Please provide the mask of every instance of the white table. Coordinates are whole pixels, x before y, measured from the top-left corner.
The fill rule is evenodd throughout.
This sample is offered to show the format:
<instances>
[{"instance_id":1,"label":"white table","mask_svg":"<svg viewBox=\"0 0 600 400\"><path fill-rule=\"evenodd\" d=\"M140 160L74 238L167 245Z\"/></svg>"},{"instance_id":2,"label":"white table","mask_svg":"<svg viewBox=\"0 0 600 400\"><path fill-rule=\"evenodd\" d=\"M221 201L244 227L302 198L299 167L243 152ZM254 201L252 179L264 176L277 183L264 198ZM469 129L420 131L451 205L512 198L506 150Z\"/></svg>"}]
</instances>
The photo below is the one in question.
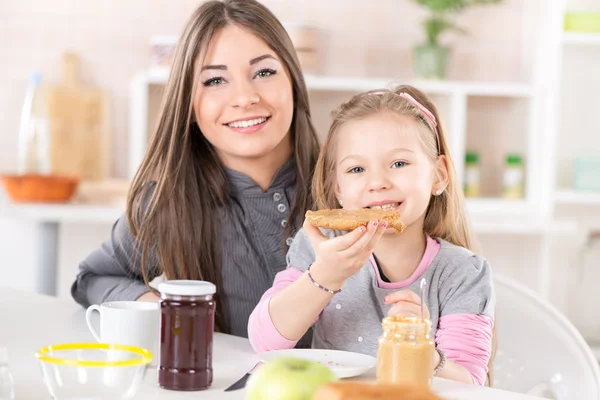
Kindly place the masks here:
<instances>
[{"instance_id":1,"label":"white table","mask_svg":"<svg viewBox=\"0 0 600 400\"><path fill-rule=\"evenodd\" d=\"M17 400L37 400L50 398L42 382L40 369L34 354L36 349L52 344L94 341L85 324L84 311L77 303L48 296L0 288L0 345L8 346L10 368L15 379ZM214 356L213 360L214 376L213 384L210 390L199 392L177 392L160 389L156 383L156 369L149 370L136 399L158 399L162 400L181 399L243 399L245 391L224 392L223 390L245 374L258 360L247 339L216 333L214 344ZM529 396L435 378L432 389L444 398L462 400L480 399L493 400L526 400L535 398Z\"/></svg>"}]
</instances>

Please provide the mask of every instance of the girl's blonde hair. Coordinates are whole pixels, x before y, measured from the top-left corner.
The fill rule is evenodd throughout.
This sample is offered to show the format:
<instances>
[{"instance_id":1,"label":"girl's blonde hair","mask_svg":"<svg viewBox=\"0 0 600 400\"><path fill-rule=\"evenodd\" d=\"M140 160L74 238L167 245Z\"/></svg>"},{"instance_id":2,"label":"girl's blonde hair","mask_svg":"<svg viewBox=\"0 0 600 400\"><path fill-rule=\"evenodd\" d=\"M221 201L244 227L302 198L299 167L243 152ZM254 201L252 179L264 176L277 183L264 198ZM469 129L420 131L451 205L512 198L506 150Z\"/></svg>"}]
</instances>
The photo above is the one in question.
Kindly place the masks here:
<instances>
[{"instance_id":1,"label":"girl's blonde hair","mask_svg":"<svg viewBox=\"0 0 600 400\"><path fill-rule=\"evenodd\" d=\"M440 121L439 114L435 106L425 94L410 85L401 85L392 90L379 90L358 94L342 105L333 113L333 120L316 165L313 181L313 195L318 209L337 208L338 204L335 194L335 150L341 128L350 121L365 118L377 113L388 112L412 118L419 124L420 137L425 152L434 164L441 155L445 156L448 173L448 185L441 195L431 197L430 203L425 215L424 226L425 233L432 237L438 237L458 246L474 251L476 246L465 210L463 193L458 185L444 130ZM437 124L413 101L400 95L404 93L409 95L433 115Z\"/></svg>"},{"instance_id":2,"label":"girl's blonde hair","mask_svg":"<svg viewBox=\"0 0 600 400\"><path fill-rule=\"evenodd\" d=\"M464 197L458 184L444 129L441 122L437 108L423 92L409 85L401 85L392 90L376 90L359 94L340 106L333 114L333 120L316 165L312 189L317 208L322 209L339 208L335 193L336 179L335 150L341 128L350 121L366 118L379 112L388 112L412 118L419 124L420 137L424 150L433 164L443 155L446 159L448 174L448 185L441 195L431 197L424 221L424 232L431 237L438 237L458 246L466 248L474 252L479 249L473 235L468 217L465 211ZM491 357L488 363L488 386L492 386L492 366L497 345L494 326ZM433 115L433 121L420 106Z\"/></svg>"}]
</instances>

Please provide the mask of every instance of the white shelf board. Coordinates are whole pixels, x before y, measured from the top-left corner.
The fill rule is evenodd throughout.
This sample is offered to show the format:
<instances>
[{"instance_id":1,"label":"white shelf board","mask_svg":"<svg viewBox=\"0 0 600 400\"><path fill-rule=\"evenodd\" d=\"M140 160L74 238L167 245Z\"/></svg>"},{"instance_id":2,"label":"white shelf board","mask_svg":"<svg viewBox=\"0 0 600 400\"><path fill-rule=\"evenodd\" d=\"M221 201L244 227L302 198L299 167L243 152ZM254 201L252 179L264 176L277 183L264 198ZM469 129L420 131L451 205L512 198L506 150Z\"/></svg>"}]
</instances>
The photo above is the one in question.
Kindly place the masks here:
<instances>
[{"instance_id":1,"label":"white shelf board","mask_svg":"<svg viewBox=\"0 0 600 400\"><path fill-rule=\"evenodd\" d=\"M310 75L309 74L304 77L309 90L318 91L348 91L357 92L389 87L395 84L410 84L429 94L453 94L457 93L466 95L475 96L508 97L527 97L532 96L534 91L533 86L525 84L515 83L491 82L483 82L418 80L403 81L396 79L374 78L334 77Z\"/></svg>"},{"instance_id":2,"label":"white shelf board","mask_svg":"<svg viewBox=\"0 0 600 400\"><path fill-rule=\"evenodd\" d=\"M43 222L68 223L113 224L125 211L125 205L120 206L116 205L71 204L18 204L8 202L4 203L0 203L0 217L7 218L17 218Z\"/></svg>"},{"instance_id":3,"label":"white shelf board","mask_svg":"<svg viewBox=\"0 0 600 400\"><path fill-rule=\"evenodd\" d=\"M571 220L550 220L534 217L516 218L480 217L478 218L472 218L472 224L474 231L480 234L496 234L529 235L545 233L556 234L576 234L578 227L577 223Z\"/></svg>"},{"instance_id":4,"label":"white shelf board","mask_svg":"<svg viewBox=\"0 0 600 400\"><path fill-rule=\"evenodd\" d=\"M325 91L358 92L388 87L393 84L408 83L430 94L460 94L474 96L507 97L529 97L533 95L534 89L532 85L508 82L486 82L418 80L402 81L398 79L324 76L305 74L306 87L311 91ZM164 67L153 67L142 73L149 84L161 85L166 84L169 76L169 69Z\"/></svg>"},{"instance_id":5,"label":"white shelf board","mask_svg":"<svg viewBox=\"0 0 600 400\"><path fill-rule=\"evenodd\" d=\"M481 216L485 217L490 216L504 216L515 217L534 214L532 213L533 208L525 199L518 199L510 200L499 198L466 198L467 210L472 219Z\"/></svg>"},{"instance_id":6,"label":"white shelf board","mask_svg":"<svg viewBox=\"0 0 600 400\"><path fill-rule=\"evenodd\" d=\"M555 197L555 203L563 205L581 205L596 206L600 206L600 193L596 192L586 192L566 189L557 191Z\"/></svg>"},{"instance_id":7,"label":"white shelf board","mask_svg":"<svg viewBox=\"0 0 600 400\"><path fill-rule=\"evenodd\" d=\"M595 33L573 32L563 32L563 43L570 45L595 46L600 46L600 33Z\"/></svg>"}]
</instances>

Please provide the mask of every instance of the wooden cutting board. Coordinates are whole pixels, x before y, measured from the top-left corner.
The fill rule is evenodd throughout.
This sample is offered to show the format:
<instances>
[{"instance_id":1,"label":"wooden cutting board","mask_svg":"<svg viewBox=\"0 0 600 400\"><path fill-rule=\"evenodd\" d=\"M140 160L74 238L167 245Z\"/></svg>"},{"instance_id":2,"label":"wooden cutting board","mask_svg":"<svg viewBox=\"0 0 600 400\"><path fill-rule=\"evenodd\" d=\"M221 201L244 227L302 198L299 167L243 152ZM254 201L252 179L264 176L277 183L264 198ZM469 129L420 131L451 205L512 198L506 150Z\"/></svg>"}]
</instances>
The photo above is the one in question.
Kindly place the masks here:
<instances>
[{"instance_id":1,"label":"wooden cutting board","mask_svg":"<svg viewBox=\"0 0 600 400\"><path fill-rule=\"evenodd\" d=\"M64 53L63 58L63 81L57 84L47 84L44 88L46 97L50 136L51 169L53 174L78 176L85 180L95 181L106 179L109 175L110 106L109 95L106 90L82 85L79 78L79 57L73 53Z\"/></svg>"}]
</instances>

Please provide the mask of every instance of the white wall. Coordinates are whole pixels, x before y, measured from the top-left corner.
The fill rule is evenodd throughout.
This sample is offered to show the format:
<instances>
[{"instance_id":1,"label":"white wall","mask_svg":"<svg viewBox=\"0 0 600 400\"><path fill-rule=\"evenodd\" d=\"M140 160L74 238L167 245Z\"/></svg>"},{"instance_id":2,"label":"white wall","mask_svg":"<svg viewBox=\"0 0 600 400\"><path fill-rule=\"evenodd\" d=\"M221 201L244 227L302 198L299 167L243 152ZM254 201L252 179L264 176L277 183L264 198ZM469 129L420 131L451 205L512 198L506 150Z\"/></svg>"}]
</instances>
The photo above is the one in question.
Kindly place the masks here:
<instances>
[{"instance_id":1,"label":"white wall","mask_svg":"<svg viewBox=\"0 0 600 400\"><path fill-rule=\"evenodd\" d=\"M152 33L178 33L199 0L103 0L22 0L0 2L0 47L2 54L0 75L0 173L15 170L18 118L28 73L34 69L42 71L46 79L54 81L60 78L60 53L68 49L75 50L82 58L83 78L87 83L107 88L112 95L112 175L124 178L127 173L128 85L132 75L148 66L148 40ZM282 21L308 21L321 26L328 34L322 59L322 73L336 75L351 75L412 77L410 48L421 40L420 19L424 14L410 1L386 0L331 0L326 2L319 0L264 0ZM530 30L536 15L535 1L540 6L547 0L505 0L502 4L470 10L458 21L471 32L465 36L448 36L446 40L454 45L450 79L530 82L534 38L522 42L522 33ZM502 154L495 149L509 150L522 145L521 104L516 100L475 100L469 103L470 110L468 143L489 155L487 169L489 180L485 190L491 194L497 190ZM519 279L535 289L537 284L539 237L484 235L481 239L485 255L498 273L504 273ZM31 247L32 227L29 223L0 218L0 272L4 278L1 285L32 290L34 255ZM64 225L61 231L59 254L59 295L67 296L79 261L108 237L110 226ZM577 263L581 248L581 239L556 238L552 300L563 310L573 310L572 296L573 265ZM562 126L584 133L595 113L596 97L590 96L585 84L570 96L581 101L566 104L569 117ZM322 136L327 126L329 111L348 95L327 96L319 92L311 97L316 124ZM574 80L594 79L596 71L585 55L565 67L575 72ZM567 186L570 166L569 157L559 157L559 181ZM590 148L600 149L600 131L591 135ZM586 292L588 303L600 304L594 290ZM560 142L566 147L579 146L567 138ZM489 135L493 135L497 143L490 146ZM579 300L585 293L577 291Z\"/></svg>"}]
</instances>

